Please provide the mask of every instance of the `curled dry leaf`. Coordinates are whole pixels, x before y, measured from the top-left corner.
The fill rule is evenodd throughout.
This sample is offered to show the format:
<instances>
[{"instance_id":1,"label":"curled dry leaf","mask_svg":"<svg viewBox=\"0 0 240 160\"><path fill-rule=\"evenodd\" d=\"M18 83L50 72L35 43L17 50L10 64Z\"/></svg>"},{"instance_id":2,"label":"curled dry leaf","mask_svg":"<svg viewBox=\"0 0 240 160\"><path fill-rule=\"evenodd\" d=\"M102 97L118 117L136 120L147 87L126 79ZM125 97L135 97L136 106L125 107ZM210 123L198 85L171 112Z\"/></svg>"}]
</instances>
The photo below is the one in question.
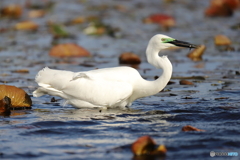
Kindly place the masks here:
<instances>
[{"instance_id":1,"label":"curled dry leaf","mask_svg":"<svg viewBox=\"0 0 240 160\"><path fill-rule=\"evenodd\" d=\"M15 25L15 28L18 30L34 30L38 29L38 25L34 22L30 21L23 21L25 22L20 22Z\"/></svg>"},{"instance_id":2,"label":"curled dry leaf","mask_svg":"<svg viewBox=\"0 0 240 160\"><path fill-rule=\"evenodd\" d=\"M189 131L204 131L206 130L199 129L189 125L185 126L182 128L182 131L186 132Z\"/></svg>"},{"instance_id":3,"label":"curled dry leaf","mask_svg":"<svg viewBox=\"0 0 240 160\"><path fill-rule=\"evenodd\" d=\"M32 104L32 101L29 95L23 90L14 86L6 85L0 85L0 99L4 98L6 96L10 98L11 99L11 103L13 108L21 107L25 107L30 108Z\"/></svg>"},{"instance_id":4,"label":"curled dry leaf","mask_svg":"<svg viewBox=\"0 0 240 160\"><path fill-rule=\"evenodd\" d=\"M55 57L84 57L91 56L91 55L87 50L80 46L76 44L71 43L67 43L65 44L60 44L55 46L50 50L49 55Z\"/></svg>"},{"instance_id":5,"label":"curled dry leaf","mask_svg":"<svg viewBox=\"0 0 240 160\"><path fill-rule=\"evenodd\" d=\"M186 80L180 80L179 84L180 82L180 85L194 85L194 83L190 81Z\"/></svg>"},{"instance_id":6,"label":"curled dry leaf","mask_svg":"<svg viewBox=\"0 0 240 160\"><path fill-rule=\"evenodd\" d=\"M131 149L135 156L136 155L142 155L147 154L152 151L154 150L156 144L154 140L149 136L143 136L139 138L138 137L137 141L136 141L132 144Z\"/></svg>"},{"instance_id":7,"label":"curled dry leaf","mask_svg":"<svg viewBox=\"0 0 240 160\"><path fill-rule=\"evenodd\" d=\"M22 7L19 5L15 4L11 4L1 9L1 11L0 11L2 16L4 16L14 18L19 18L22 14Z\"/></svg>"},{"instance_id":8,"label":"curled dry leaf","mask_svg":"<svg viewBox=\"0 0 240 160\"><path fill-rule=\"evenodd\" d=\"M43 10L31 10L30 12L29 10L28 17L31 18L39 18L44 16L45 15L45 11Z\"/></svg>"},{"instance_id":9,"label":"curled dry leaf","mask_svg":"<svg viewBox=\"0 0 240 160\"><path fill-rule=\"evenodd\" d=\"M227 36L223 35L217 35L214 37L215 45L231 45L232 42L231 41Z\"/></svg>"},{"instance_id":10,"label":"curled dry leaf","mask_svg":"<svg viewBox=\"0 0 240 160\"><path fill-rule=\"evenodd\" d=\"M11 106L11 99L9 97L5 96L4 98L0 100L0 114L2 115L9 116L11 112L10 110Z\"/></svg>"},{"instance_id":11,"label":"curled dry leaf","mask_svg":"<svg viewBox=\"0 0 240 160\"><path fill-rule=\"evenodd\" d=\"M176 24L175 19L171 16L163 14L153 14L148 17L144 19L144 23L154 23L162 25L162 26L167 28L172 27L174 27Z\"/></svg>"},{"instance_id":12,"label":"curled dry leaf","mask_svg":"<svg viewBox=\"0 0 240 160\"><path fill-rule=\"evenodd\" d=\"M161 145L157 147L155 141L149 136L143 136L139 138L132 144L131 149L133 153L135 156L150 155L165 155L167 151L166 147L163 145Z\"/></svg>"},{"instance_id":13,"label":"curled dry leaf","mask_svg":"<svg viewBox=\"0 0 240 160\"><path fill-rule=\"evenodd\" d=\"M140 64L141 62L141 60L138 55L135 54L130 52L124 52L126 53L122 53L119 58L119 63L122 64Z\"/></svg>"},{"instance_id":14,"label":"curled dry leaf","mask_svg":"<svg viewBox=\"0 0 240 160\"><path fill-rule=\"evenodd\" d=\"M189 57L191 60L196 61L201 61L202 60L202 56L205 50L206 50L206 46L204 45L203 45L199 46L199 47L195 49L186 56Z\"/></svg>"}]
</instances>

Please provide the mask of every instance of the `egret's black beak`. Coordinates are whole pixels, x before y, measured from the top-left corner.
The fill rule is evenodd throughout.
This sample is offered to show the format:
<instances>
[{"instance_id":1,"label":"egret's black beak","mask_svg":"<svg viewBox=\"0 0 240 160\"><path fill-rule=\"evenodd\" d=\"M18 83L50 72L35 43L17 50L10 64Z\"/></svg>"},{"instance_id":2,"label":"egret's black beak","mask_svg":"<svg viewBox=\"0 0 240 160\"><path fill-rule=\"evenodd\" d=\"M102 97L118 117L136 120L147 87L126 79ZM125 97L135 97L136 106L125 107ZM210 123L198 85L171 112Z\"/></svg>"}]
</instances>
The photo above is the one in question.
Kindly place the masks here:
<instances>
[{"instance_id":1,"label":"egret's black beak","mask_svg":"<svg viewBox=\"0 0 240 160\"><path fill-rule=\"evenodd\" d=\"M190 48L196 48L199 46L192 44L191 44L187 42L177 40L173 40L173 41L167 43L170 43L180 47L184 47L192 49Z\"/></svg>"}]
</instances>

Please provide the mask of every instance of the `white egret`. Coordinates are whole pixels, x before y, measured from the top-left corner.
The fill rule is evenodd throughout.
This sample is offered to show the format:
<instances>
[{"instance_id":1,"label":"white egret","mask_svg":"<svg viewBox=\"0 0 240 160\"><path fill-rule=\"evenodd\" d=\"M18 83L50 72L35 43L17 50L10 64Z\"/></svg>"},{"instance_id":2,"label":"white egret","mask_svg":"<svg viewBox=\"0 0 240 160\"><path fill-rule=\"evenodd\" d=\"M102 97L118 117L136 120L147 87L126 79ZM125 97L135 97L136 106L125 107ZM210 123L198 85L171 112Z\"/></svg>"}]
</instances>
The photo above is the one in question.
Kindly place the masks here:
<instances>
[{"instance_id":1,"label":"white egret","mask_svg":"<svg viewBox=\"0 0 240 160\"><path fill-rule=\"evenodd\" d=\"M170 79L172 74L172 65L167 56L159 56L158 53L162 50L170 47L179 46L179 47L196 48L197 46L189 43L177 40L162 34L157 34L150 39L146 51L147 61L157 68L161 68L163 71L162 75L155 81L148 81L142 78L138 71L134 68L123 66L119 67L99 69L81 72L75 72L60 70L55 70L47 68L40 70L35 79L39 86L39 88L33 92L33 97L38 97L47 94L61 97L66 100L66 104L70 104L78 108L88 107L93 108L97 107L106 108L131 106L132 102L140 98L150 96L158 93L166 86Z\"/></svg>"}]
</instances>

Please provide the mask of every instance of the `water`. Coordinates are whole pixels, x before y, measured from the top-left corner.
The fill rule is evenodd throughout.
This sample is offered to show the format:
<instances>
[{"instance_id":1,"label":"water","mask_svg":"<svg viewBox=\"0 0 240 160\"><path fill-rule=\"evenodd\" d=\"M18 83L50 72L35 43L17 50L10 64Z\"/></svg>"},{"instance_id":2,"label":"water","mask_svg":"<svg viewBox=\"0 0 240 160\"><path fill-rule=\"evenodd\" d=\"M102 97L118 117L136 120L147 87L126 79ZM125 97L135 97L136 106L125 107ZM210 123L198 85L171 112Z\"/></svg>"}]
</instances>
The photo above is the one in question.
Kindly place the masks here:
<instances>
[{"instance_id":1,"label":"water","mask_svg":"<svg viewBox=\"0 0 240 160\"><path fill-rule=\"evenodd\" d=\"M194 62L186 57L187 49L165 52L173 64L174 69L172 81L176 84L169 85L161 92L154 96L148 97L135 101L130 109L123 110L115 109L104 110L76 109L71 106L62 106L63 102L59 97L57 102L50 102L53 96L44 96L40 98L32 98L33 105L31 110L14 110L9 117L0 116L0 159L88 159L92 160L119 159L135 159L130 150L129 145L139 137L145 135L150 135L159 144L164 144L168 149L167 155L164 159L212 159L209 151L222 152L240 152L239 124L240 98L240 78L239 74L240 69L239 42L238 30L231 30L230 26L236 24L236 18L240 16L240 12L236 11L234 17L222 18L206 18L203 14L204 10L208 5L208 1L194 2L182 1L166 4L162 1L154 0L150 2L140 1L114 1L88 2L73 1L57 1L53 10L44 17L35 20L43 26L36 32L13 31L13 30L1 33L0 40L0 77L1 82L10 85L14 85L23 89L31 95L33 90L37 88L34 78L38 70L46 66L54 68L76 71L118 66L118 57L121 52L132 51L140 55L143 61L138 69L143 77L150 80L161 73L146 62L144 53L146 45L150 37L157 33L161 33L197 44L205 44L207 49L201 62ZM93 54L93 58L74 58L64 59L48 57L48 52L51 47L52 36L46 31L45 22L50 19L61 22L73 18L77 15L95 15L101 13L104 22L120 28L120 38L112 38L108 36L95 37L87 36L82 33L81 26L69 26L68 30L76 35L75 39L59 39L63 42L74 42L83 46ZM163 12L172 15L176 18L178 26L168 32L164 31L154 24L143 24L142 19L150 14ZM236 51L220 51L214 46L213 37L217 34L224 34L231 38ZM179 85L179 79L173 77L189 77L191 76L203 76L205 80L193 79L194 85L190 86ZM182 132L181 128L186 125L190 125L206 131L204 132ZM12 26L16 20L1 19L0 26ZM88 8L103 4L108 5L107 9L100 8L92 10ZM116 4L125 6L126 11L122 12L115 9ZM18 73L12 72L19 69L27 69L30 73ZM220 159L240 159L236 157L216 157ZM4 1L0 3L5 4L15 1ZM121 146L127 146L117 150L115 148ZM18 2L23 4L23 0Z\"/></svg>"}]
</instances>

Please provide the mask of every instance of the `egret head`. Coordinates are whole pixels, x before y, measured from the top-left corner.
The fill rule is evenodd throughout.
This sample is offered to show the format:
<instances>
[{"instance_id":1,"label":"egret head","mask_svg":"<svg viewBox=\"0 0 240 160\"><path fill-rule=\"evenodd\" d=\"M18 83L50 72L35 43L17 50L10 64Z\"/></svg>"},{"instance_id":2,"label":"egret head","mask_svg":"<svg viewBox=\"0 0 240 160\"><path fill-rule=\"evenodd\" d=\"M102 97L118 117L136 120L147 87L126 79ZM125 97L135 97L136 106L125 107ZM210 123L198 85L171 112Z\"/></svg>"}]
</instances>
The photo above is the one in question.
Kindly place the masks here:
<instances>
[{"instance_id":1,"label":"egret head","mask_svg":"<svg viewBox=\"0 0 240 160\"><path fill-rule=\"evenodd\" d=\"M156 48L154 49L161 50L166 49L172 47L182 47L191 48L189 49L193 48L197 48L197 46L193 44L187 43L189 42L180 41L165 35L159 34L158 34L154 36L150 39L149 44L150 46Z\"/></svg>"}]
</instances>

